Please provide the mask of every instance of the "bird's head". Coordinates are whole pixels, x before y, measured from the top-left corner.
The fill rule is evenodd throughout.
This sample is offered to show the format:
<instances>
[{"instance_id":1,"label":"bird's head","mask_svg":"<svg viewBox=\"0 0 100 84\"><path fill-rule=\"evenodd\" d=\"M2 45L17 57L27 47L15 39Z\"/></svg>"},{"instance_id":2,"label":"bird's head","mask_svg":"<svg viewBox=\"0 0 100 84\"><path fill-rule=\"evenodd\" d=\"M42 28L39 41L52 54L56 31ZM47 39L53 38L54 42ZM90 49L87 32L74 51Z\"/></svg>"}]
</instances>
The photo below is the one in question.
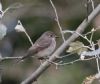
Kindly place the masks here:
<instances>
[{"instance_id":1,"label":"bird's head","mask_svg":"<svg viewBox=\"0 0 100 84\"><path fill-rule=\"evenodd\" d=\"M48 31L43 34L49 38L56 38L56 35L53 33L55 32L49 31Z\"/></svg>"}]
</instances>

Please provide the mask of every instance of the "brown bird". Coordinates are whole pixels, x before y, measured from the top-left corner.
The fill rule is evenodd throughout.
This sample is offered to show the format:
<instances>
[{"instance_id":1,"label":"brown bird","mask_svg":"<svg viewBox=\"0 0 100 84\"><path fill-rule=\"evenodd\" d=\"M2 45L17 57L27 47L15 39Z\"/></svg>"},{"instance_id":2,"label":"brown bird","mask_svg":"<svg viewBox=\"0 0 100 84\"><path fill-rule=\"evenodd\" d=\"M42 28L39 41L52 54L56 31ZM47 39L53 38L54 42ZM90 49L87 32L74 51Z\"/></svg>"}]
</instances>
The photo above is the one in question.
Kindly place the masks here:
<instances>
[{"instance_id":1,"label":"brown bird","mask_svg":"<svg viewBox=\"0 0 100 84\"><path fill-rule=\"evenodd\" d=\"M43 34L31 47L30 47L26 53L20 60L22 60L28 57L33 56L33 55L38 56L39 59L42 59L43 58L51 55L55 49L56 45L56 36L53 32L49 31L48 31L44 33Z\"/></svg>"}]
</instances>

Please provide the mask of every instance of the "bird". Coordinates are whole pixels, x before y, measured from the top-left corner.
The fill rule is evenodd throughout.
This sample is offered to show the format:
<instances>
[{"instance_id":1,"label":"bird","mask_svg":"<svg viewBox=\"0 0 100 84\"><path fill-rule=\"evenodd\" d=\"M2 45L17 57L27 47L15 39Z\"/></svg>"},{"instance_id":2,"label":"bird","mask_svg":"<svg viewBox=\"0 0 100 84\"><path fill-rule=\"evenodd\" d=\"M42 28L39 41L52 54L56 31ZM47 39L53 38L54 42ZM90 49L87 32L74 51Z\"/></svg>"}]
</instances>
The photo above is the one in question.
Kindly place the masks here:
<instances>
[{"instance_id":1,"label":"bird","mask_svg":"<svg viewBox=\"0 0 100 84\"><path fill-rule=\"evenodd\" d=\"M56 38L57 36L51 31L47 31L43 33L39 38L40 39L37 39L33 45L28 49L24 56L22 56L22 58L18 61L17 60L17 64L18 62L23 60L26 58L33 56L37 56L39 60L40 58L40 60L46 57L49 57L54 51L56 47Z\"/></svg>"}]
</instances>

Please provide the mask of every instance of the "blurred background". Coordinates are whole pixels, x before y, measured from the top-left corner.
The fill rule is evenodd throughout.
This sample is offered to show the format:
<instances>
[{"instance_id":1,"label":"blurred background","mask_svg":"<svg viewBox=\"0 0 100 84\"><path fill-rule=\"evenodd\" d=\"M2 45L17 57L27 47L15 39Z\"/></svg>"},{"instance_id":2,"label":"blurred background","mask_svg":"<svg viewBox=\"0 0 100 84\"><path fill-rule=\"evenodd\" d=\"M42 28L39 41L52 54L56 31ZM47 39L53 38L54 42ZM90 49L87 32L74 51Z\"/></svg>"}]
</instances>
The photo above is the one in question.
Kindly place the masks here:
<instances>
[{"instance_id":1,"label":"blurred background","mask_svg":"<svg viewBox=\"0 0 100 84\"><path fill-rule=\"evenodd\" d=\"M54 32L55 32L55 34L59 36L61 35L57 24L55 20L55 14L53 9L49 1L50 0L1 0L1 2L3 6L3 10L4 10L9 6L14 3L19 2L23 4L34 4L33 8L32 6L31 9L31 10L24 14L20 19L27 32L30 36L33 42L34 43L37 38L44 32L50 30ZM96 61L95 60L91 60L91 61L78 62L71 65L61 66L56 69L55 65L53 65L40 76L36 83L41 84L81 84L82 82L86 77L94 74L97 73ZM80 24L87 16L87 8L85 6L87 0L52 0L54 3L58 13L60 23L63 29L64 30L68 29L69 30L75 30ZM27 59L23 62L19 64L15 64L15 61L16 60L7 60L0 63L1 69L1 75L2 75L0 84L20 84L20 82L26 78L34 71L39 67L40 63L40 61L35 58L31 59L30 57L29 59ZM12 31L12 33L5 37L0 43L0 51L2 56L23 56L24 54L31 45L29 41L24 33L16 33ZM98 15L91 24L90 24L85 32L91 31L90 30L90 28L94 27L98 27L100 24L100 15ZM80 57L76 54L70 56L65 59L61 59L65 61L63 62L68 62L78 58ZM94 40L95 43L96 41L96 40L100 38L100 31L99 31L97 32L96 32L93 38ZM57 38L57 49L61 44L63 42L61 38ZM95 8L100 2L100 0L94 0L94 2ZM89 12L88 14L90 14L92 10L91 5L89 5ZM71 34L66 34L65 36L66 40ZM83 42L83 39L79 37L77 40L79 40ZM67 54L65 51L62 55ZM85 42L86 44L84 45L89 45ZM14 63L15 65L13 66Z\"/></svg>"}]
</instances>

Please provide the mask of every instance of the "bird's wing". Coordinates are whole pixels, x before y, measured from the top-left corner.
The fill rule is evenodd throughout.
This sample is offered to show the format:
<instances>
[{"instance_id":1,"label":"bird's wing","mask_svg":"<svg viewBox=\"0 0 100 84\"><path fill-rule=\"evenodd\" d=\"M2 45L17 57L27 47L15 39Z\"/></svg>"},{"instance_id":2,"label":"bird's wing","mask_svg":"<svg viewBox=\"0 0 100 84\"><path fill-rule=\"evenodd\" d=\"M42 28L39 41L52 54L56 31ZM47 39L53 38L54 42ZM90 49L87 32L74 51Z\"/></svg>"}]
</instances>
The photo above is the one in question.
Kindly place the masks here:
<instances>
[{"instance_id":1,"label":"bird's wing","mask_svg":"<svg viewBox=\"0 0 100 84\"><path fill-rule=\"evenodd\" d=\"M43 37L41 36L35 43L36 46L37 44L37 50L40 51L42 49L48 48L50 45L52 41L52 39L47 37Z\"/></svg>"},{"instance_id":2,"label":"bird's wing","mask_svg":"<svg viewBox=\"0 0 100 84\"><path fill-rule=\"evenodd\" d=\"M52 39L47 38L49 39L46 38L42 38L40 37L34 44L30 49L29 47L29 51L33 51L33 53L35 53L39 52L39 51L49 47L51 43Z\"/></svg>"}]
</instances>

